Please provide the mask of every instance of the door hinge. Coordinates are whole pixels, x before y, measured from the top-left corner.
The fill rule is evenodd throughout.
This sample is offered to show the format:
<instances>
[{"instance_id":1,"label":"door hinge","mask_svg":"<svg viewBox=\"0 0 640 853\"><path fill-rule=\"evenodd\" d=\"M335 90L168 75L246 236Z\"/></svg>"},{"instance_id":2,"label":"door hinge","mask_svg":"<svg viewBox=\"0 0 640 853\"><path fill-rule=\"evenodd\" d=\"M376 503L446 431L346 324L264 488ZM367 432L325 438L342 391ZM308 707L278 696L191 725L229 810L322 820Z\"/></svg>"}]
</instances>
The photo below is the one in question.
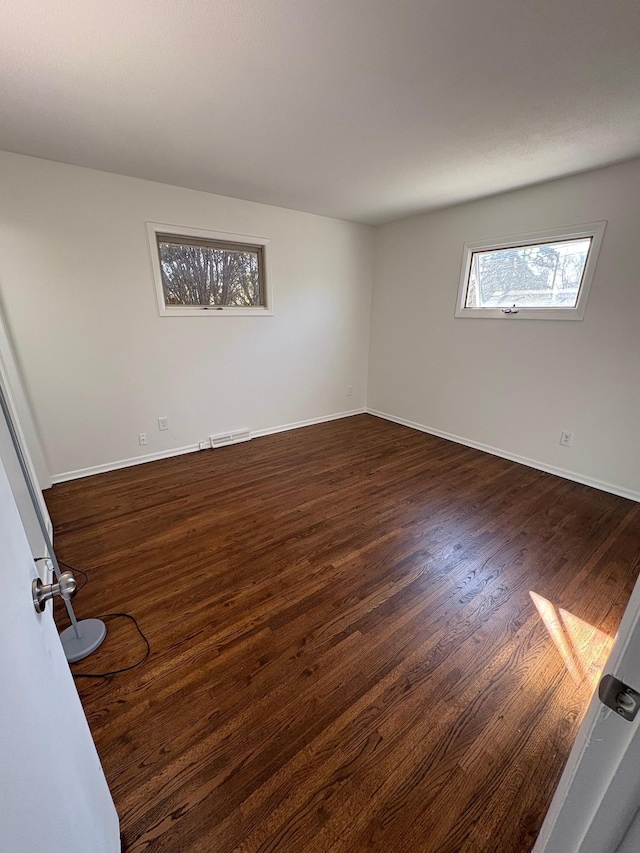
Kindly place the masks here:
<instances>
[{"instance_id":1,"label":"door hinge","mask_svg":"<svg viewBox=\"0 0 640 853\"><path fill-rule=\"evenodd\" d=\"M599 684L598 691L598 695L601 702L608 707L615 711L627 721L633 721L637 713L640 706L640 694L635 690L620 680L609 674L603 676Z\"/></svg>"}]
</instances>

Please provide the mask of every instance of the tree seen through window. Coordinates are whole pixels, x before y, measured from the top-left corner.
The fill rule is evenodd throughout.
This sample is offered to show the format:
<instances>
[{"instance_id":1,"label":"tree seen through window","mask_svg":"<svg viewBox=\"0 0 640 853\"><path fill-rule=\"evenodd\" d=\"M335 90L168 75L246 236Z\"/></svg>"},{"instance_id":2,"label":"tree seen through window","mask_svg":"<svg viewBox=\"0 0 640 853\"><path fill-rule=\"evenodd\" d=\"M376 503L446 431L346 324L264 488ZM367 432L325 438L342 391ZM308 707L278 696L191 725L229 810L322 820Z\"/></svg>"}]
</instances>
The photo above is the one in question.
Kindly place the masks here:
<instances>
[{"instance_id":1,"label":"tree seen through window","mask_svg":"<svg viewBox=\"0 0 640 853\"><path fill-rule=\"evenodd\" d=\"M164 239L164 235L158 235L158 246L165 304L177 306L228 307L249 307L264 305L262 281L262 248L249 246L233 247L211 243L198 244Z\"/></svg>"},{"instance_id":2,"label":"tree seen through window","mask_svg":"<svg viewBox=\"0 0 640 853\"><path fill-rule=\"evenodd\" d=\"M553 243L473 252L466 301L466 308L506 306L575 308L591 242L590 238Z\"/></svg>"}]
</instances>

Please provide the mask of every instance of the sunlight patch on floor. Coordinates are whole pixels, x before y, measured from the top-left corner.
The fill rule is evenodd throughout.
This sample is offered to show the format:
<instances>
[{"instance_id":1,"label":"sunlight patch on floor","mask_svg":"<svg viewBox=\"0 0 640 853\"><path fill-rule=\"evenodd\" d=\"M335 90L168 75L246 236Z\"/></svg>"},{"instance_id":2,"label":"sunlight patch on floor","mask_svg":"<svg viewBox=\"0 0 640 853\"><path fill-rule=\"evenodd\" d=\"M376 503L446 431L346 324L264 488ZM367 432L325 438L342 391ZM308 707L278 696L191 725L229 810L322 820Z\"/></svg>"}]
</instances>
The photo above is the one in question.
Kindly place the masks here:
<instances>
[{"instance_id":1,"label":"sunlight patch on floor","mask_svg":"<svg viewBox=\"0 0 640 853\"><path fill-rule=\"evenodd\" d=\"M530 596L566 666L576 684L587 679L592 689L596 687L600 674L611 650L614 640L603 632L562 608L556 608L552 602L530 590Z\"/></svg>"}]
</instances>

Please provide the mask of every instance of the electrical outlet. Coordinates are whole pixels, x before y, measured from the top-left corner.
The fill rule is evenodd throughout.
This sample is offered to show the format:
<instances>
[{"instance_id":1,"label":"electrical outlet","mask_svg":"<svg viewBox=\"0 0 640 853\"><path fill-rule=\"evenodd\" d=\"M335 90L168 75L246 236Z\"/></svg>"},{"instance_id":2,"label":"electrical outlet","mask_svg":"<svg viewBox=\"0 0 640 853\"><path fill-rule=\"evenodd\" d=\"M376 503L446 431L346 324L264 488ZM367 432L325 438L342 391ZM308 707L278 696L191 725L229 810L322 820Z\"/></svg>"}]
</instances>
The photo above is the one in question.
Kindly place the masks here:
<instances>
[{"instance_id":1,"label":"electrical outlet","mask_svg":"<svg viewBox=\"0 0 640 853\"><path fill-rule=\"evenodd\" d=\"M210 441L202 441L200 442L199 443L199 450L203 450L210 449L211 445Z\"/></svg>"},{"instance_id":2,"label":"electrical outlet","mask_svg":"<svg viewBox=\"0 0 640 853\"><path fill-rule=\"evenodd\" d=\"M140 433L139 436L139 445L141 446L145 446L148 444L148 440L147 433Z\"/></svg>"},{"instance_id":3,"label":"electrical outlet","mask_svg":"<svg viewBox=\"0 0 640 853\"><path fill-rule=\"evenodd\" d=\"M353 386L349 385L347 389L347 396L352 396L353 394Z\"/></svg>"},{"instance_id":4,"label":"electrical outlet","mask_svg":"<svg viewBox=\"0 0 640 853\"><path fill-rule=\"evenodd\" d=\"M157 422L158 420L158 427L160 431L169 430L168 419L167 417L158 417Z\"/></svg>"},{"instance_id":5,"label":"electrical outlet","mask_svg":"<svg viewBox=\"0 0 640 853\"><path fill-rule=\"evenodd\" d=\"M573 439L573 433L567 432L562 432L561 435L560 442L560 446L571 447Z\"/></svg>"}]
</instances>

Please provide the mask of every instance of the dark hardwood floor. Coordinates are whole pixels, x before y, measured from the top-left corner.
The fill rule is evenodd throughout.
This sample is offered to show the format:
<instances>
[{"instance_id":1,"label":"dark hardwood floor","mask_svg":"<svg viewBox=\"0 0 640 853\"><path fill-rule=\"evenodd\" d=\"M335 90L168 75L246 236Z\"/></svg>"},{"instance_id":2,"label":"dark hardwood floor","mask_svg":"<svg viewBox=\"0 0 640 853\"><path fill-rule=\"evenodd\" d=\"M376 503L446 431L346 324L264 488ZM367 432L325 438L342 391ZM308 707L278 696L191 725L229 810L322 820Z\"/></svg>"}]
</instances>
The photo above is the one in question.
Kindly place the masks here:
<instances>
[{"instance_id":1,"label":"dark hardwood floor","mask_svg":"<svg viewBox=\"0 0 640 853\"><path fill-rule=\"evenodd\" d=\"M640 566L640 505L365 415L254 440L250 443L178 457L55 486L45 495L54 521L58 558L89 571L89 583L75 601L79 617L123 611L136 615L153 649L144 666L112 678L77 683L120 816L125 850L182 853L348 853L367 850L390 853L527 853L533 844L605 656L620 619ZM73 670L101 671L131 664L145 649L131 622L116 618L101 650Z\"/></svg>"}]
</instances>

